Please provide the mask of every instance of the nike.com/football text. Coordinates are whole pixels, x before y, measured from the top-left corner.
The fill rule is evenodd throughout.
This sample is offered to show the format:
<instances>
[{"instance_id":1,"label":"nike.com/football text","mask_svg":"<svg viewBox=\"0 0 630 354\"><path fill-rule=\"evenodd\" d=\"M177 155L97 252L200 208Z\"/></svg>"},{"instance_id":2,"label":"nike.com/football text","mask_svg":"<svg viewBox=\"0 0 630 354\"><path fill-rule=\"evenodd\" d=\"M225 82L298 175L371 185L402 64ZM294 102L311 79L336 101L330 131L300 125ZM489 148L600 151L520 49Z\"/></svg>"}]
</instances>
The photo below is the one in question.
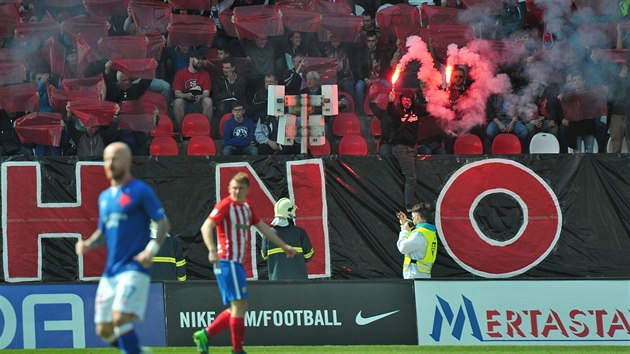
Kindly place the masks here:
<instances>
[{"instance_id":1,"label":"nike.com/football text","mask_svg":"<svg viewBox=\"0 0 630 354\"><path fill-rule=\"evenodd\" d=\"M337 310L273 310L265 310L261 311L247 311L245 319L245 326L249 327L286 326L319 326L323 327L328 326L341 326L342 324L338 319ZM212 311L192 311L188 312L180 312L180 328L188 328L205 327L215 319L216 312Z\"/></svg>"}]
</instances>

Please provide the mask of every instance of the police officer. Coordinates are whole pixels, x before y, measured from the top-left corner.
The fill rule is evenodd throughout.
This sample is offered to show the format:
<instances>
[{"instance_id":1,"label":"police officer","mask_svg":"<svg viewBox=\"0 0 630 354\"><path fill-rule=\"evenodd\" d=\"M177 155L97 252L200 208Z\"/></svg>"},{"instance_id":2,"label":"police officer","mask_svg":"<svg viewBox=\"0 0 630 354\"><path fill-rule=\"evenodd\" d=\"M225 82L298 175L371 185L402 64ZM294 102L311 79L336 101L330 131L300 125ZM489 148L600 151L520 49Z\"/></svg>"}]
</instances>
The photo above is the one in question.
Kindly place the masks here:
<instances>
[{"instance_id":1,"label":"police officer","mask_svg":"<svg viewBox=\"0 0 630 354\"><path fill-rule=\"evenodd\" d=\"M401 227L397 244L399 251L404 255L403 270L403 279L416 279L431 278L431 270L436 258L437 250L437 244L436 227L432 224L434 217L434 210L431 204L423 202L413 206L412 211L412 220L409 220L404 212L400 211L397 214Z\"/></svg>"},{"instance_id":2,"label":"police officer","mask_svg":"<svg viewBox=\"0 0 630 354\"><path fill-rule=\"evenodd\" d=\"M264 260L268 261L268 274L270 280L304 280L308 279L308 275L306 267L306 263L312 259L314 251L311 245L309 237L305 230L299 227L295 226L294 220L297 207L292 201L287 198L282 198L274 205L274 219L271 223L280 238L286 243L292 246L298 253L296 257L288 258L282 249L278 248L266 238L263 239L261 253Z\"/></svg>"}]
</instances>

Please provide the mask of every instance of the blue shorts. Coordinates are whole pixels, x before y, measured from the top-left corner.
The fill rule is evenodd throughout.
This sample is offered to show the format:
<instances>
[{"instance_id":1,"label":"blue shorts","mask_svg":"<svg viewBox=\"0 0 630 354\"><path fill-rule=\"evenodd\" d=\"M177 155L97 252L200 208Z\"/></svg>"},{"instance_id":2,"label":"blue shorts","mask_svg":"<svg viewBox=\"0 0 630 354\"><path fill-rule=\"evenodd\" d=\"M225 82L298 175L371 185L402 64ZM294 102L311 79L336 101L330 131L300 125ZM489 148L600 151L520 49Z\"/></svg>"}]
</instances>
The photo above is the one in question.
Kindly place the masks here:
<instances>
[{"instance_id":1,"label":"blue shorts","mask_svg":"<svg viewBox=\"0 0 630 354\"><path fill-rule=\"evenodd\" d=\"M220 260L219 265L213 265L215 277L221 292L223 304L228 305L235 300L247 299L248 297L245 272L241 263L232 261Z\"/></svg>"}]
</instances>

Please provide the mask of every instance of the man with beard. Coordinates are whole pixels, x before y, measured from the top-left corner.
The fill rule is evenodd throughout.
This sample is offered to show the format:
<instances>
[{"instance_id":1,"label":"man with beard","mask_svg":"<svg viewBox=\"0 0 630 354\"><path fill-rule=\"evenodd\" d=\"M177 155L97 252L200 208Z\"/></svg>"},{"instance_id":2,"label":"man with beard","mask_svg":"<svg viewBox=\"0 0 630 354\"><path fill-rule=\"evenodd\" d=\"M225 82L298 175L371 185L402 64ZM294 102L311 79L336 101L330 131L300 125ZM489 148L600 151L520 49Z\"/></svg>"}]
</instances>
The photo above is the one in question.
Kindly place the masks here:
<instances>
[{"instance_id":1,"label":"man with beard","mask_svg":"<svg viewBox=\"0 0 630 354\"><path fill-rule=\"evenodd\" d=\"M210 123L212 123L213 107L213 103L210 94L212 87L210 76L208 72L204 69L204 58L201 53L196 52L190 55L188 67L182 69L176 73L173 83L174 96L173 107L173 114L177 128L181 130L181 126L184 116L188 113L197 113L201 112L208 117Z\"/></svg>"}]
</instances>

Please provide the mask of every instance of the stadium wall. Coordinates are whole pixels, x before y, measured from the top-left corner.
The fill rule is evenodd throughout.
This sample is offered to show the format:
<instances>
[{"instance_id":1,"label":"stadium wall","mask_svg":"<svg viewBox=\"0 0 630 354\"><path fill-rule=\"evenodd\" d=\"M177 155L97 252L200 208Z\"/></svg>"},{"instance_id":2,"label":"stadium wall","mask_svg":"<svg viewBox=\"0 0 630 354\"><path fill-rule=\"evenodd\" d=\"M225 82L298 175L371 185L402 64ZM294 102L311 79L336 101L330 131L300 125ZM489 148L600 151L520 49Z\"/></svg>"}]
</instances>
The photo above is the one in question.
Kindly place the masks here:
<instances>
[{"instance_id":1,"label":"stadium wall","mask_svg":"<svg viewBox=\"0 0 630 354\"><path fill-rule=\"evenodd\" d=\"M416 165L418 177L416 198L436 202L436 222L440 239L433 275L437 279L472 278L628 278L630 266L630 218L630 156L615 154L562 154L558 155L516 155L509 158L446 156L419 156ZM154 186L172 221L173 234L184 248L188 263L188 280L205 280L213 278L199 231L200 226L217 200L227 194L227 181L236 171L247 171L252 177L251 200L264 220L271 221L274 201L287 195L298 204L297 224L308 230L316 252L309 266L310 278L355 279L400 279L402 258L395 246L398 228L395 212L402 209L404 182L394 158L377 156L331 156L309 159L296 157L262 156L245 159L225 157L137 157L132 173ZM98 279L105 259L104 250L92 252L89 257L77 259L73 249L77 238L90 236L97 223L97 196L108 185L100 162L63 158L45 158L36 160L2 160L2 270L0 282L72 282ZM266 279L266 266L257 252L261 237L253 237L245 266L250 280Z\"/></svg>"}]
</instances>

